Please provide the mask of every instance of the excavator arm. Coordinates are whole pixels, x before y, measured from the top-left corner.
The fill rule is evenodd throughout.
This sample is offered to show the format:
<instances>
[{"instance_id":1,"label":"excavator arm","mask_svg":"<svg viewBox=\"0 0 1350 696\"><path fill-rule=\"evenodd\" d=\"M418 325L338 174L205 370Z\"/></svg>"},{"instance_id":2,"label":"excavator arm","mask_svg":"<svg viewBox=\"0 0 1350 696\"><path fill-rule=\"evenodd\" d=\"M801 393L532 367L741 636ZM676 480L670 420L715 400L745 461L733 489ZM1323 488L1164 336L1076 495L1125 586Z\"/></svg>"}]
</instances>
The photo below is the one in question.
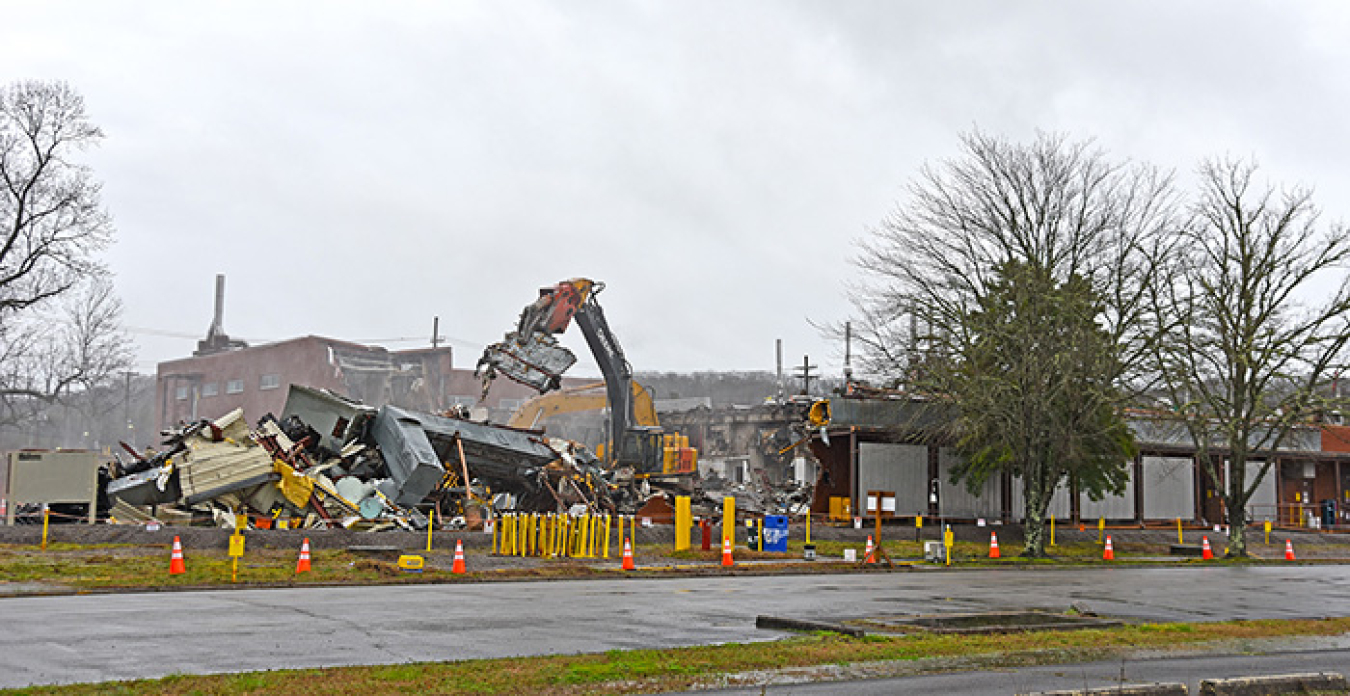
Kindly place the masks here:
<instances>
[{"instance_id":1,"label":"excavator arm","mask_svg":"<svg viewBox=\"0 0 1350 696\"><path fill-rule=\"evenodd\" d=\"M564 332L575 319L603 375L610 410L609 445L604 453L607 463L614 465L631 465L643 472L660 471L663 452L660 428L637 425L631 368L596 299L604 284L578 277L541 290L539 297L522 311L516 330L508 334L503 341L487 347L476 368L486 394L493 379L500 374L545 393L560 388L562 374L576 362L575 354L557 342L555 336Z\"/></svg>"}]
</instances>

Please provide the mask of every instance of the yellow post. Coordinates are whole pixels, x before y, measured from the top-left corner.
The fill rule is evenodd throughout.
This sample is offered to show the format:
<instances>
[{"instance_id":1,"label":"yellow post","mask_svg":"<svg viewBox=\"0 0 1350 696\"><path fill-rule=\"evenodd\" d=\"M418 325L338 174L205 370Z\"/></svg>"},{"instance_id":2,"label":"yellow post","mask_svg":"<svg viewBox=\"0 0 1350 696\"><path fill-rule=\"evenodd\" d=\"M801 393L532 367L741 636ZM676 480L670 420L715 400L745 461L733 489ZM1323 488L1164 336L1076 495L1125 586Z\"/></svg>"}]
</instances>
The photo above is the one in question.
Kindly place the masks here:
<instances>
[{"instance_id":1,"label":"yellow post","mask_svg":"<svg viewBox=\"0 0 1350 696\"><path fill-rule=\"evenodd\" d=\"M551 557L554 551L553 538L554 531L556 524L556 518L553 513L549 513L544 520L544 556Z\"/></svg>"},{"instance_id":2,"label":"yellow post","mask_svg":"<svg viewBox=\"0 0 1350 696\"><path fill-rule=\"evenodd\" d=\"M510 540L508 548L508 555L514 556L518 554L520 531L520 515L517 513L511 513L509 524L507 525L510 535Z\"/></svg>"},{"instance_id":3,"label":"yellow post","mask_svg":"<svg viewBox=\"0 0 1350 696\"><path fill-rule=\"evenodd\" d=\"M676 496L674 550L688 550L691 546L691 531L692 521L691 500L690 496Z\"/></svg>"},{"instance_id":4,"label":"yellow post","mask_svg":"<svg viewBox=\"0 0 1350 696\"><path fill-rule=\"evenodd\" d=\"M811 541L811 511L808 509L806 516L805 535L805 543L810 545Z\"/></svg>"},{"instance_id":5,"label":"yellow post","mask_svg":"<svg viewBox=\"0 0 1350 696\"><path fill-rule=\"evenodd\" d=\"M41 545L41 550L46 550L48 545L49 512L48 505L44 503L43 508L43 527Z\"/></svg>"},{"instance_id":6,"label":"yellow post","mask_svg":"<svg viewBox=\"0 0 1350 696\"><path fill-rule=\"evenodd\" d=\"M724 498L724 510L722 530L723 545L728 539L735 545L736 502L734 497L728 496Z\"/></svg>"},{"instance_id":7,"label":"yellow post","mask_svg":"<svg viewBox=\"0 0 1350 696\"><path fill-rule=\"evenodd\" d=\"M593 516L588 512L581 518L581 533L580 537L581 557L586 558L591 557L591 536Z\"/></svg>"},{"instance_id":8,"label":"yellow post","mask_svg":"<svg viewBox=\"0 0 1350 696\"><path fill-rule=\"evenodd\" d=\"M528 526L529 518L528 514L520 514L517 518L517 547L516 551L517 555L522 556L526 555L528 536Z\"/></svg>"},{"instance_id":9,"label":"yellow post","mask_svg":"<svg viewBox=\"0 0 1350 696\"><path fill-rule=\"evenodd\" d=\"M497 538L499 524L498 520L494 519L492 520L492 539L491 546L493 554L498 554L499 552Z\"/></svg>"},{"instance_id":10,"label":"yellow post","mask_svg":"<svg viewBox=\"0 0 1350 696\"><path fill-rule=\"evenodd\" d=\"M609 559L611 519L611 515L607 513L605 516L605 523L604 527L605 531L604 538L604 544L603 559Z\"/></svg>"},{"instance_id":11,"label":"yellow post","mask_svg":"<svg viewBox=\"0 0 1350 696\"><path fill-rule=\"evenodd\" d=\"M599 514L594 514L591 516L590 531L590 556L595 559L600 557L600 538L601 524L602 520Z\"/></svg>"},{"instance_id":12,"label":"yellow post","mask_svg":"<svg viewBox=\"0 0 1350 696\"><path fill-rule=\"evenodd\" d=\"M1099 517L1099 522L1098 526L1099 530L1099 543L1104 545L1104 534L1105 524L1104 517Z\"/></svg>"},{"instance_id":13,"label":"yellow post","mask_svg":"<svg viewBox=\"0 0 1350 696\"><path fill-rule=\"evenodd\" d=\"M1055 546L1055 519L1053 515L1050 518L1050 546Z\"/></svg>"},{"instance_id":14,"label":"yellow post","mask_svg":"<svg viewBox=\"0 0 1350 696\"><path fill-rule=\"evenodd\" d=\"M946 528L944 532L944 545L946 550L945 557L946 565L950 567L952 554L952 549L954 545L954 535L949 524Z\"/></svg>"},{"instance_id":15,"label":"yellow post","mask_svg":"<svg viewBox=\"0 0 1350 696\"><path fill-rule=\"evenodd\" d=\"M757 528L757 550L761 552L763 551L763 525L764 519L761 517L756 520Z\"/></svg>"},{"instance_id":16,"label":"yellow post","mask_svg":"<svg viewBox=\"0 0 1350 696\"><path fill-rule=\"evenodd\" d=\"M432 548L432 532L434 528L434 516L435 510L434 508L429 512L428 519L428 528L426 544L426 552L431 552Z\"/></svg>"},{"instance_id":17,"label":"yellow post","mask_svg":"<svg viewBox=\"0 0 1350 696\"><path fill-rule=\"evenodd\" d=\"M1178 515L1177 520L1178 542L1179 545L1184 544L1183 534L1182 527L1182 520Z\"/></svg>"},{"instance_id":18,"label":"yellow post","mask_svg":"<svg viewBox=\"0 0 1350 696\"><path fill-rule=\"evenodd\" d=\"M1272 529L1272 522L1267 518L1264 522L1265 544L1269 545L1270 541L1269 540Z\"/></svg>"},{"instance_id":19,"label":"yellow post","mask_svg":"<svg viewBox=\"0 0 1350 696\"><path fill-rule=\"evenodd\" d=\"M546 518L545 527L546 527L545 542L545 555L551 557L556 554L555 536L557 524L557 516L553 513L549 513Z\"/></svg>"}]
</instances>

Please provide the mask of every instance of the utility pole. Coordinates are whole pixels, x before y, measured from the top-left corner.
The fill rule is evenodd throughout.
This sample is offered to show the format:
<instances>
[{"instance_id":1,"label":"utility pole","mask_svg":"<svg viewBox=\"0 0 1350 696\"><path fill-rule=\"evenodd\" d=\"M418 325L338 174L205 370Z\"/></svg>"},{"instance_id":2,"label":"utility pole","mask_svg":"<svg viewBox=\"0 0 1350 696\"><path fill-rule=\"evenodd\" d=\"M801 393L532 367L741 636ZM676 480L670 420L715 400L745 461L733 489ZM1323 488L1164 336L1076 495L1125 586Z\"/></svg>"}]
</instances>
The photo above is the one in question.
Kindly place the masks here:
<instances>
[{"instance_id":1,"label":"utility pole","mask_svg":"<svg viewBox=\"0 0 1350 696\"><path fill-rule=\"evenodd\" d=\"M802 373L797 378L803 380L802 395L809 395L810 391L810 382L813 378L811 371L819 367L809 363L809 356L804 356L803 365L794 368Z\"/></svg>"},{"instance_id":2,"label":"utility pole","mask_svg":"<svg viewBox=\"0 0 1350 696\"><path fill-rule=\"evenodd\" d=\"M129 404L130 400L132 372L129 369L125 374L124 405L124 422L123 433L120 433L118 439L126 435L125 431L131 429L131 420L129 414Z\"/></svg>"},{"instance_id":3,"label":"utility pole","mask_svg":"<svg viewBox=\"0 0 1350 696\"><path fill-rule=\"evenodd\" d=\"M782 340L776 339L777 379L777 393L778 401L782 401L784 394L783 367Z\"/></svg>"},{"instance_id":4,"label":"utility pole","mask_svg":"<svg viewBox=\"0 0 1350 696\"><path fill-rule=\"evenodd\" d=\"M844 394L852 394L852 379L853 371L851 365L851 322L845 322L845 345L844 368L845 387Z\"/></svg>"}]
</instances>

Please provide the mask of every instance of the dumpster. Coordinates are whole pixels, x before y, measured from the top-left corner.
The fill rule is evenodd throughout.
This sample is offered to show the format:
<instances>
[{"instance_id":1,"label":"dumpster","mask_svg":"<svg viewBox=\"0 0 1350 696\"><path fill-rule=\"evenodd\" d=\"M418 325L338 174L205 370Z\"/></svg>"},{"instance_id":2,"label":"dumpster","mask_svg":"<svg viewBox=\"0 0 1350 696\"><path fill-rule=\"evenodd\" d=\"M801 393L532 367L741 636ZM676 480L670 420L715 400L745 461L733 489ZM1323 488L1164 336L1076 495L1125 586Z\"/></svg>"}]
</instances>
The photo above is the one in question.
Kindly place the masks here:
<instances>
[{"instance_id":1,"label":"dumpster","mask_svg":"<svg viewBox=\"0 0 1350 696\"><path fill-rule=\"evenodd\" d=\"M788 518L783 515L767 515L764 519L764 527L763 531L764 541L764 550L770 552L786 552L788 536Z\"/></svg>"}]
</instances>

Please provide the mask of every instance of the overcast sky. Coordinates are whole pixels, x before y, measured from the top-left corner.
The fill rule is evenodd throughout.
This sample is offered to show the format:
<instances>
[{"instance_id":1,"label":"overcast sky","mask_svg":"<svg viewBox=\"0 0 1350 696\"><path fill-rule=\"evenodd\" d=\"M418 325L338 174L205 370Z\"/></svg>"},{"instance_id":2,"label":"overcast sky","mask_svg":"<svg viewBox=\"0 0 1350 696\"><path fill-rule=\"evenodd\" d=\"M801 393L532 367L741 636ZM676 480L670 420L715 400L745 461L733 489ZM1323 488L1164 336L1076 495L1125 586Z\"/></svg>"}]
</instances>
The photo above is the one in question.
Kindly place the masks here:
<instances>
[{"instance_id":1,"label":"overcast sky","mask_svg":"<svg viewBox=\"0 0 1350 696\"><path fill-rule=\"evenodd\" d=\"M428 345L434 315L464 368L509 328L540 287L581 275L607 283L600 300L635 370L774 370L774 340L781 338L789 366L806 354L828 374L839 375L844 351L809 324L845 319L855 242L897 205L920 164L957 154L959 134L974 127L1022 141L1039 129L1096 139L1111 155L1173 168L1187 187L1200 157L1228 154L1256 157L1272 180L1313 185L1329 220L1347 218L1350 196L1350 2L781 2L41 2L0 0L0 81L60 78L80 92L107 139L89 155L118 231L107 258L140 351L138 370L152 373L156 362L188 355L211 322L215 273L227 274L226 329L231 336L261 343L310 334L409 348ZM585 343L574 328L562 341L585 357ZM597 374L586 359L577 374Z\"/></svg>"}]
</instances>

